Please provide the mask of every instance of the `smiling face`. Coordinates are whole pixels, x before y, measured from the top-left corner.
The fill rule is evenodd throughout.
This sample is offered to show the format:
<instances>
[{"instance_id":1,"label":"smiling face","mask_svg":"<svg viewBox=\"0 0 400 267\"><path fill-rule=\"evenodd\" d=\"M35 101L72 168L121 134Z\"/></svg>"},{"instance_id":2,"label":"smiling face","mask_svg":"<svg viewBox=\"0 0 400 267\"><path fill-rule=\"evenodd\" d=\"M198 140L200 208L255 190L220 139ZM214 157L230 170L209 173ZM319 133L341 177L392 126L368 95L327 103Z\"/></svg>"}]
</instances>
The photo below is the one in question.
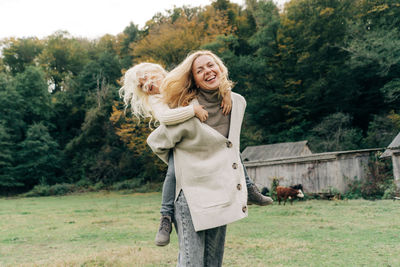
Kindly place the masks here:
<instances>
[{"instance_id":1,"label":"smiling face","mask_svg":"<svg viewBox=\"0 0 400 267\"><path fill-rule=\"evenodd\" d=\"M150 74L146 74L143 78L139 78L139 86L143 91L149 95L159 94L160 92L160 90L159 89L163 78L161 74L157 73L148 73Z\"/></svg>"},{"instance_id":2,"label":"smiling face","mask_svg":"<svg viewBox=\"0 0 400 267\"><path fill-rule=\"evenodd\" d=\"M214 90L219 88L221 81L222 77L222 73L220 68L211 56L207 55L202 55L194 60L192 67L192 73L197 87L208 90Z\"/></svg>"}]
</instances>

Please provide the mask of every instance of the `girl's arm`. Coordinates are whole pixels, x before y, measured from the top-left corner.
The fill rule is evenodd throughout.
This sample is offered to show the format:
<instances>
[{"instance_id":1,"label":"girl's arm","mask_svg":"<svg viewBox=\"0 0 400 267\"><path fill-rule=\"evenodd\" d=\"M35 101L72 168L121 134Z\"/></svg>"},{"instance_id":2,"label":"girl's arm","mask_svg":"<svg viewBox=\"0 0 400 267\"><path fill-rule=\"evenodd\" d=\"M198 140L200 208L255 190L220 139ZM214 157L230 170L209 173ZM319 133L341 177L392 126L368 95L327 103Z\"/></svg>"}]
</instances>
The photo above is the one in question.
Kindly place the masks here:
<instances>
[{"instance_id":1,"label":"girl's arm","mask_svg":"<svg viewBox=\"0 0 400 267\"><path fill-rule=\"evenodd\" d=\"M152 109L154 117L163 124L168 125L175 125L183 122L195 116L199 118L202 122L206 120L208 116L208 112L204 110L202 106L194 104L195 105L191 105L184 107L180 107L172 109L165 103L163 101L161 95L154 95L149 97L149 103Z\"/></svg>"}]
</instances>

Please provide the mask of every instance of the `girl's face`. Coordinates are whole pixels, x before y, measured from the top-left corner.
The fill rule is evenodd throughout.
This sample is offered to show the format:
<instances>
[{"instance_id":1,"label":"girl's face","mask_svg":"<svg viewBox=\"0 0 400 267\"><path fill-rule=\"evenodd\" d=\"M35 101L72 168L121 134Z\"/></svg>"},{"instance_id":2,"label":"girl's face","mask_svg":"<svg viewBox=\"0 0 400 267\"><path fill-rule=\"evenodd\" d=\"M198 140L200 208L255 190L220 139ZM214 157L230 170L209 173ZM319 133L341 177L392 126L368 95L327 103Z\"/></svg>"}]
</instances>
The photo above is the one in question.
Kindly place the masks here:
<instances>
[{"instance_id":1,"label":"girl's face","mask_svg":"<svg viewBox=\"0 0 400 267\"><path fill-rule=\"evenodd\" d=\"M147 73L143 78L139 78L139 86L143 91L149 95L160 94L160 90L159 89L161 85L161 83L163 79L163 75L162 75L158 73Z\"/></svg>"},{"instance_id":2,"label":"girl's face","mask_svg":"<svg viewBox=\"0 0 400 267\"><path fill-rule=\"evenodd\" d=\"M218 89L221 82L222 76L222 71L218 65L211 56L207 55L202 55L195 59L192 66L192 73L197 87L208 90L213 90Z\"/></svg>"}]
</instances>

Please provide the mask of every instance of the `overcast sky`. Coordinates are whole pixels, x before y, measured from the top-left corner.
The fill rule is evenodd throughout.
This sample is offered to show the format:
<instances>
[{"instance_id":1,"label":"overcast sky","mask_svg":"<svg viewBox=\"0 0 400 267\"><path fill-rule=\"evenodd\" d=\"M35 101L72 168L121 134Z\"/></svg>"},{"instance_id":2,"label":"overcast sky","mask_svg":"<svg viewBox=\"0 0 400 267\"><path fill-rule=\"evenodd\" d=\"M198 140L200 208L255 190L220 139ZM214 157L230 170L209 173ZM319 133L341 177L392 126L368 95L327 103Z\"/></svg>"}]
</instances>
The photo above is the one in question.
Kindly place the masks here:
<instances>
[{"instance_id":1,"label":"overcast sky","mask_svg":"<svg viewBox=\"0 0 400 267\"><path fill-rule=\"evenodd\" d=\"M35 36L41 38L48 36L58 30L66 30L72 35L78 37L96 38L108 33L114 35L120 33L132 22L142 28L146 21L150 20L155 13L162 12L175 6L180 7L183 5L193 6L204 6L210 4L211 0L114 0L0 0L0 39L7 37L28 37ZM243 5L245 0L231 0L229 1ZM280 5L289 0L273 0Z\"/></svg>"}]
</instances>

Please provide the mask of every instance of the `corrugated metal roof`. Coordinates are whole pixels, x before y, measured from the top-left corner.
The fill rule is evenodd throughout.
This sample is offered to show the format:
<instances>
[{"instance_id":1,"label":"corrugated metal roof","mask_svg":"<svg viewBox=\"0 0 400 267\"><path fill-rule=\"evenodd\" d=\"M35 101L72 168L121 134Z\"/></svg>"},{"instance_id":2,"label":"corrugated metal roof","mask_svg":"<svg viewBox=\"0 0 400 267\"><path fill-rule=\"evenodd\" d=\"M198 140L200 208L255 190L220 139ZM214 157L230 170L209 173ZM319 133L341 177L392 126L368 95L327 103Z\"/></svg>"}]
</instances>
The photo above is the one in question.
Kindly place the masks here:
<instances>
[{"instance_id":1,"label":"corrugated metal roof","mask_svg":"<svg viewBox=\"0 0 400 267\"><path fill-rule=\"evenodd\" d=\"M382 158L387 157L388 157L392 156L393 152L396 151L400 151L400 131L398 134L393 140L381 156Z\"/></svg>"},{"instance_id":2,"label":"corrugated metal roof","mask_svg":"<svg viewBox=\"0 0 400 267\"><path fill-rule=\"evenodd\" d=\"M242 153L242 157L243 161L254 161L267 160L277 158L289 157L296 156L311 155L312 153L307 144L309 141L301 141L297 142L291 142L271 144L267 145L255 146L248 146Z\"/></svg>"}]
</instances>

